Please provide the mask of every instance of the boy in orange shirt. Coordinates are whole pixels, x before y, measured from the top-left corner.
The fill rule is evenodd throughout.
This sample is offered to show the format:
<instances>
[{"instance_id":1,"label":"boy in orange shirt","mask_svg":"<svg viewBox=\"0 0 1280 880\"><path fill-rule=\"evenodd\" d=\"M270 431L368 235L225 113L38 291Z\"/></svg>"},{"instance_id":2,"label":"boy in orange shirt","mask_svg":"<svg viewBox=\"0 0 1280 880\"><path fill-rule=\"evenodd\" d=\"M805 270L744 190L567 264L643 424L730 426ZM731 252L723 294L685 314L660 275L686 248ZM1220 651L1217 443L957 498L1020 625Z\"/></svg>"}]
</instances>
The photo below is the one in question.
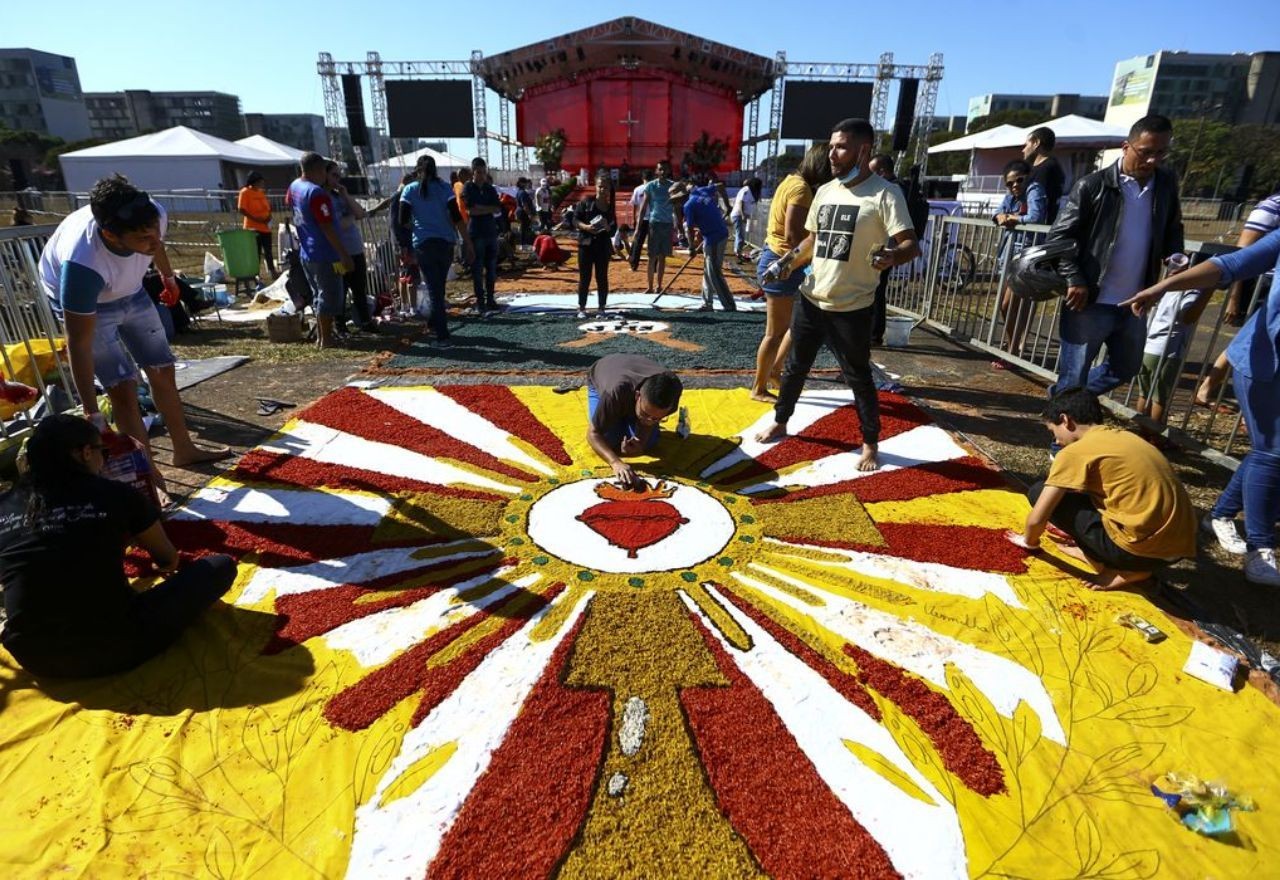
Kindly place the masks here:
<instances>
[{"instance_id":1,"label":"boy in orange shirt","mask_svg":"<svg viewBox=\"0 0 1280 880\"><path fill-rule=\"evenodd\" d=\"M244 188L240 190L236 206L243 217L243 228L253 230L256 234L259 254L264 259L272 280L277 276L272 251L271 218L270 204L266 193L265 180L260 172L254 171L249 174Z\"/></svg>"}]
</instances>

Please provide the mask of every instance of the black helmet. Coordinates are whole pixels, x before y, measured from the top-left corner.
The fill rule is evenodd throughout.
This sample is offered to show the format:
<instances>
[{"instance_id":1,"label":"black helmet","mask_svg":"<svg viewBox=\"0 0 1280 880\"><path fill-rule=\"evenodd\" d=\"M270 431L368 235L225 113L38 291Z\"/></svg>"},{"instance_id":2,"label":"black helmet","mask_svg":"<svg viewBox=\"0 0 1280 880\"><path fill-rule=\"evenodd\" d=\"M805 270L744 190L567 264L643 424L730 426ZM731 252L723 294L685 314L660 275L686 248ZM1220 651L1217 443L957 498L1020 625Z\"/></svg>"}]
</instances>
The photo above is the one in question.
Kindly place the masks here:
<instances>
[{"instance_id":1,"label":"black helmet","mask_svg":"<svg viewBox=\"0 0 1280 880\"><path fill-rule=\"evenodd\" d=\"M1076 252L1076 244L1073 240L1059 239L1027 247L1016 256L1010 267L1007 282L1014 294L1033 301L1046 301L1065 294L1068 286L1067 280L1056 271L1057 260L1074 256Z\"/></svg>"}]
</instances>

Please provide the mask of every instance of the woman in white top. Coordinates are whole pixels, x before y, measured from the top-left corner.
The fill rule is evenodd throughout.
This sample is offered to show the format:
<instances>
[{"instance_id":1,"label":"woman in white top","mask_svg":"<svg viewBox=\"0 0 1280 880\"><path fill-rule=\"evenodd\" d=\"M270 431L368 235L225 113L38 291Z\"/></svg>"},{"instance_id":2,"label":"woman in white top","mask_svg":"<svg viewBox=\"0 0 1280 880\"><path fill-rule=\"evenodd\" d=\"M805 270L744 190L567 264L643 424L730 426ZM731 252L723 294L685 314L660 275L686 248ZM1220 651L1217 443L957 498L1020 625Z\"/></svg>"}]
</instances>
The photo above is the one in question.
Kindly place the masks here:
<instances>
[{"instance_id":1,"label":"woman in white top","mask_svg":"<svg viewBox=\"0 0 1280 880\"><path fill-rule=\"evenodd\" d=\"M734 231L734 243L735 253L740 260L745 258L743 251L746 240L749 222L762 192L762 182L760 178L752 177L745 181L743 186L736 193L730 216Z\"/></svg>"}]
</instances>

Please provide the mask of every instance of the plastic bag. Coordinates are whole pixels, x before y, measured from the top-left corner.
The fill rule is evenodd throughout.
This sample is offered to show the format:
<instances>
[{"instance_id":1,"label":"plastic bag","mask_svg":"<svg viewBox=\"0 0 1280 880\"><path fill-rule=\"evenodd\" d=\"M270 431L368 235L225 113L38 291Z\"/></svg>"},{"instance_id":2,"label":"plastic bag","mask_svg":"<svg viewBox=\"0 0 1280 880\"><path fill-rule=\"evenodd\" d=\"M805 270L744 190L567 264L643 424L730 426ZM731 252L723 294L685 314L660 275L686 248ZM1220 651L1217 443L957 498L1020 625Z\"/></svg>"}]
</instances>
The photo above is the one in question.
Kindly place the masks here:
<instances>
[{"instance_id":1,"label":"plastic bag","mask_svg":"<svg viewBox=\"0 0 1280 880\"><path fill-rule=\"evenodd\" d=\"M224 264L214 255L210 252L206 251L204 256L203 269L206 284L224 283L226 279Z\"/></svg>"}]
</instances>

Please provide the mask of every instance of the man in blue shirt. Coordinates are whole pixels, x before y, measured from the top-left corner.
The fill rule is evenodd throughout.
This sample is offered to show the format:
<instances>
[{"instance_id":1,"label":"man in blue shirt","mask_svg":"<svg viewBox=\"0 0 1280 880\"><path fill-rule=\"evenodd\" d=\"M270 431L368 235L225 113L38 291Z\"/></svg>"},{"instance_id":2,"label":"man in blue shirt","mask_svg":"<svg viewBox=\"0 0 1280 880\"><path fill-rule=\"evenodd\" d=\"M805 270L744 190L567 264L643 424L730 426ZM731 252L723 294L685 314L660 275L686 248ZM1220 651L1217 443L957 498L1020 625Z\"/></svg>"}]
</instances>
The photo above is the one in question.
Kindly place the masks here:
<instances>
[{"instance_id":1,"label":"man in blue shirt","mask_svg":"<svg viewBox=\"0 0 1280 880\"><path fill-rule=\"evenodd\" d=\"M475 253L472 265L473 287L477 310L483 315L498 309L495 296L498 250L498 215L504 211L499 196L487 173L487 162L478 156L472 162L472 179L464 185L462 196L469 217L468 230Z\"/></svg>"},{"instance_id":2,"label":"man in blue shirt","mask_svg":"<svg viewBox=\"0 0 1280 880\"><path fill-rule=\"evenodd\" d=\"M721 200L725 199L723 183L694 187L685 203L683 213L686 224L690 229L697 229L703 240L704 272L701 289L703 301L700 311L711 311L713 307L712 296L718 297L724 311L736 311L736 304L723 273L722 267L728 238L728 230L721 208Z\"/></svg>"},{"instance_id":3,"label":"man in blue shirt","mask_svg":"<svg viewBox=\"0 0 1280 880\"><path fill-rule=\"evenodd\" d=\"M325 187L328 182L327 160L315 152L307 152L300 159L301 176L288 187L285 203L292 209L295 229L298 236L303 268L312 289L317 317L317 347L326 348L336 344L335 321L342 314L345 300L345 288L342 275L354 271L354 263L340 239L335 221L336 214L331 195Z\"/></svg>"}]
</instances>

